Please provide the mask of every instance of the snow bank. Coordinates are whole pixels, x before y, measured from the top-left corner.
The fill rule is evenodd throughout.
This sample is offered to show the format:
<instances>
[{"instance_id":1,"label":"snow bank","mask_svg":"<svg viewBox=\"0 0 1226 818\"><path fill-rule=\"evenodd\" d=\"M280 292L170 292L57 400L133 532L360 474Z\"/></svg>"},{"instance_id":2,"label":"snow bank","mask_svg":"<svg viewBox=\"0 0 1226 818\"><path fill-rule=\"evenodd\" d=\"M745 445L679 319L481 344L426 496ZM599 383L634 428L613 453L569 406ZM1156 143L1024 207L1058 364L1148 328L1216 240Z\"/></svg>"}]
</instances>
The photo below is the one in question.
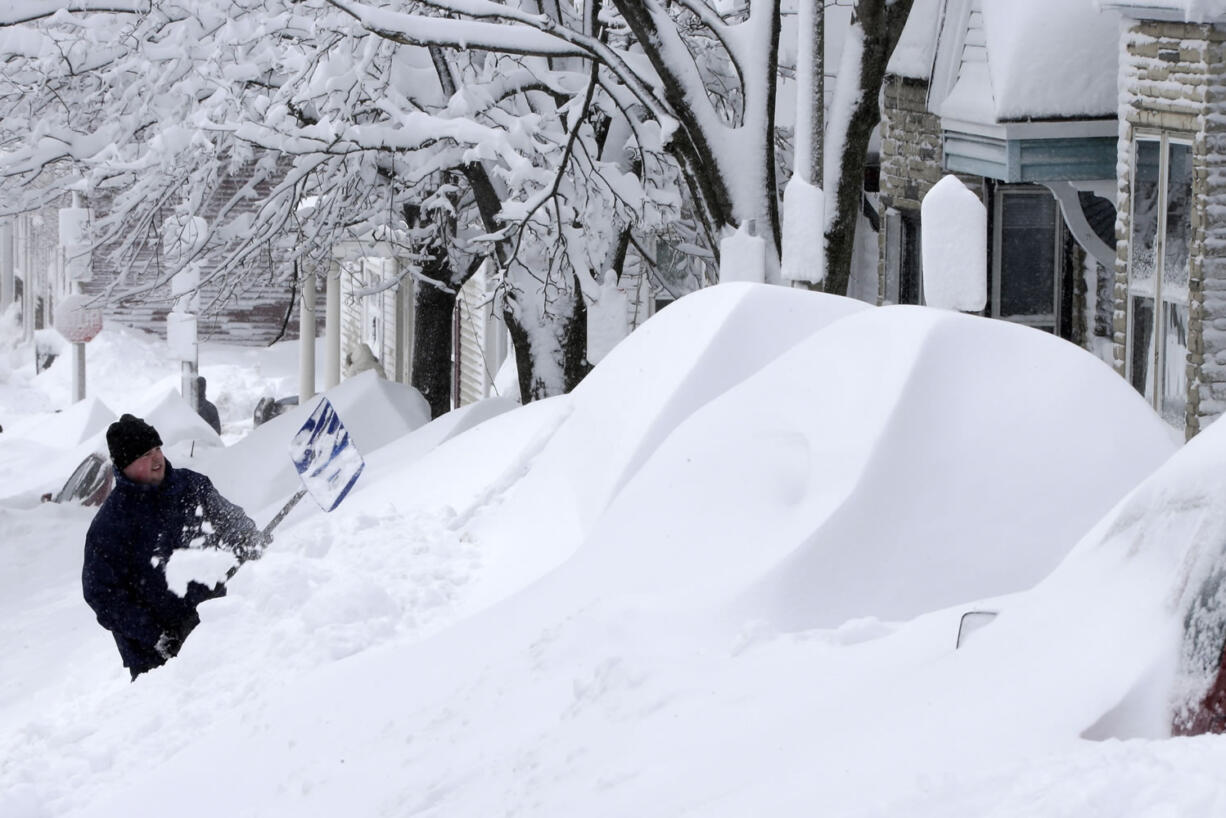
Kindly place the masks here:
<instances>
[{"instance_id":1,"label":"snow bank","mask_svg":"<svg viewBox=\"0 0 1226 818\"><path fill-rule=\"evenodd\" d=\"M611 551L602 573L660 594L671 586L680 604L741 598L744 616L788 630L836 626L857 616L901 620L954 604L1025 589L1046 576L1097 518L1172 452L1168 430L1121 378L1084 351L1049 335L1008 323L911 307L891 307L856 313L814 335L682 423L637 475L601 522L590 546Z\"/></svg>"},{"instance_id":2,"label":"snow bank","mask_svg":"<svg viewBox=\"0 0 1226 818\"><path fill-rule=\"evenodd\" d=\"M1225 802L1226 739L1086 741L1161 734L1183 610L1225 532L1223 427L1202 433L1092 528L1092 517L1173 448L1165 429L1121 378L1063 341L1022 327L915 307L868 308L842 298L737 284L684 297L621 343L573 394L502 412L491 406L417 428L397 409L355 493L328 516L304 503L263 559L244 566L172 663L129 684L111 643L79 598L80 545L90 510L73 507L0 508L0 816L176 816L354 814L673 816L1061 816L1085 814L1087 803L1136 818L1164 810L1208 818ZM216 469L234 475L285 458L284 440L268 432L216 453ZM396 401L371 379L350 385L354 408L333 399L352 432L366 423L368 405ZM972 605L1002 611L960 651L953 647L960 615Z\"/></svg>"},{"instance_id":3,"label":"snow bank","mask_svg":"<svg viewBox=\"0 0 1226 818\"><path fill-rule=\"evenodd\" d=\"M74 446L105 430L118 416L98 398L86 398L51 416L39 416L11 426L8 431L16 435L47 446Z\"/></svg>"},{"instance_id":4,"label":"snow bank","mask_svg":"<svg viewBox=\"0 0 1226 818\"><path fill-rule=\"evenodd\" d=\"M669 434L694 411L806 337L839 318L867 308L864 304L843 298L773 286L736 283L709 288L687 295L656 315L619 344L565 400L569 404L555 420L557 428L536 439L539 449L524 453L523 477L508 494L507 505L524 509L548 509L546 521L535 511L475 521L476 530L498 543L521 543L514 559L530 577L572 553L613 497ZM496 553L509 546L493 546Z\"/></svg>"},{"instance_id":5,"label":"snow bank","mask_svg":"<svg viewBox=\"0 0 1226 818\"><path fill-rule=\"evenodd\" d=\"M157 429L163 442L163 448L169 457L186 446L190 449L200 445L217 448L223 446L220 437L183 398L177 390L167 390L155 401L143 408L139 405L129 412L142 418ZM105 428L101 442L105 451Z\"/></svg>"},{"instance_id":6,"label":"snow bank","mask_svg":"<svg viewBox=\"0 0 1226 818\"><path fill-rule=\"evenodd\" d=\"M403 466L418 459L439 446L474 427L513 409L519 408L518 402L510 398L496 396L463 406L446 413L389 444L389 455L397 465Z\"/></svg>"}]
</instances>

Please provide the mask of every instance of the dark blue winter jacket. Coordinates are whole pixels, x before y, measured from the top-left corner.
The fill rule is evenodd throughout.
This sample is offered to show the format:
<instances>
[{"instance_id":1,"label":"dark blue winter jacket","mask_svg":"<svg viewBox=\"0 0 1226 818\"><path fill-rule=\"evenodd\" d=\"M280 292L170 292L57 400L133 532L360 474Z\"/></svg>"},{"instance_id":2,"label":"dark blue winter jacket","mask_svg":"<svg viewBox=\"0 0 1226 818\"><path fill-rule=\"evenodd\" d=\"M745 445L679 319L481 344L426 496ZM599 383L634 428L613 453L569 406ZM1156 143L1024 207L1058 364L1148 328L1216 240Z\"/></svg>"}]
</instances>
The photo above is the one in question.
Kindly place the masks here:
<instances>
[{"instance_id":1,"label":"dark blue winter jacket","mask_svg":"<svg viewBox=\"0 0 1226 818\"><path fill-rule=\"evenodd\" d=\"M82 577L84 597L95 613L100 624L112 632L125 665L134 676L165 663L199 621L196 607L201 601L226 594L224 583L211 587L191 581L182 597L168 588L165 570L172 551L185 548L223 548L234 552L241 561L257 556L267 540L241 508L224 499L206 476L187 469L175 469L167 461L163 482L157 486L134 483L115 470L115 487L100 508L89 529L86 539Z\"/></svg>"}]
</instances>

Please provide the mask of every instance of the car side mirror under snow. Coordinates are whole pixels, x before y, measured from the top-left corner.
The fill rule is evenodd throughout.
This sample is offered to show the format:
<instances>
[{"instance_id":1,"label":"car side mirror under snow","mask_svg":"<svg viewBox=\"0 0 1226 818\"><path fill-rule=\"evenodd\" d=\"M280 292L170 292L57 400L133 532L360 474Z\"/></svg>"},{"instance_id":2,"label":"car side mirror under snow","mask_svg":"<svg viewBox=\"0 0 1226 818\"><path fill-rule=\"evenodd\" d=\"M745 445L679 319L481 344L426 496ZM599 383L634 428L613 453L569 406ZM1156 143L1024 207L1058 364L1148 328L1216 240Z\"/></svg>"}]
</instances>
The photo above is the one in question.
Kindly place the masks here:
<instances>
[{"instance_id":1,"label":"car side mirror under snow","mask_svg":"<svg viewBox=\"0 0 1226 818\"><path fill-rule=\"evenodd\" d=\"M999 613L995 611L967 611L960 617L956 640L955 649L961 648L970 635L991 623Z\"/></svg>"}]
</instances>

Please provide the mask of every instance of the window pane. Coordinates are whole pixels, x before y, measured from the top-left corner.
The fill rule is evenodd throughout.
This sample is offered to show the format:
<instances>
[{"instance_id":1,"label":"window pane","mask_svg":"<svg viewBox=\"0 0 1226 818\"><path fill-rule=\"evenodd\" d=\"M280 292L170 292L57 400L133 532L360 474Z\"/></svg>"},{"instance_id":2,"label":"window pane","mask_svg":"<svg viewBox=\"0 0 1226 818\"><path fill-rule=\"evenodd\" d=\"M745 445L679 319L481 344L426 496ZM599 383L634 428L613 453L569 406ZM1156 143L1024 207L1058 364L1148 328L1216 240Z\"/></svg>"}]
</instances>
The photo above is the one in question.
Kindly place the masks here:
<instances>
[{"instance_id":1,"label":"window pane","mask_svg":"<svg viewBox=\"0 0 1226 818\"><path fill-rule=\"evenodd\" d=\"M1187 389L1186 357L1187 353L1187 305L1163 301L1163 391L1159 411L1164 419L1180 428L1184 427Z\"/></svg>"},{"instance_id":2,"label":"window pane","mask_svg":"<svg viewBox=\"0 0 1226 818\"><path fill-rule=\"evenodd\" d=\"M1156 252L1159 206L1159 168L1160 142L1139 139L1135 146L1135 160L1133 186L1129 276L1130 289L1148 294L1154 294L1156 270Z\"/></svg>"},{"instance_id":3,"label":"window pane","mask_svg":"<svg viewBox=\"0 0 1226 818\"><path fill-rule=\"evenodd\" d=\"M1132 343L1129 364L1129 379L1133 386L1152 403L1154 393L1152 371L1154 359L1154 302L1152 298L1133 296L1131 300L1131 324L1129 333Z\"/></svg>"},{"instance_id":4,"label":"window pane","mask_svg":"<svg viewBox=\"0 0 1226 818\"><path fill-rule=\"evenodd\" d=\"M1002 197L1001 269L1000 317L1044 317L1054 330L1056 257L1057 204L1052 196L1026 193L1009 193Z\"/></svg>"},{"instance_id":5,"label":"window pane","mask_svg":"<svg viewBox=\"0 0 1226 818\"><path fill-rule=\"evenodd\" d=\"M1172 297L1177 289L1185 301L1189 277L1189 247L1191 231L1192 175L1191 146L1171 143L1169 149L1165 242L1163 250L1164 260L1162 285L1164 292L1171 291Z\"/></svg>"}]
</instances>

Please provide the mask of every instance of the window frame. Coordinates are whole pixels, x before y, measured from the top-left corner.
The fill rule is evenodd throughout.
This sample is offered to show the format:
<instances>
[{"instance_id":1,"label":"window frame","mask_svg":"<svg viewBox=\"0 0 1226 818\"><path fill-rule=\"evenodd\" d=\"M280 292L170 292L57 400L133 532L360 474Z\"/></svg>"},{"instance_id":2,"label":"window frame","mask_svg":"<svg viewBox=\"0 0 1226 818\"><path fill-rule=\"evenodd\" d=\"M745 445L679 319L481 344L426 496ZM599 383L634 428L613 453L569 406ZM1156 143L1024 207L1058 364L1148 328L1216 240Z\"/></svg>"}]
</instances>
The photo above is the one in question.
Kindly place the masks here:
<instances>
[{"instance_id":1,"label":"window frame","mask_svg":"<svg viewBox=\"0 0 1226 818\"><path fill-rule=\"evenodd\" d=\"M1189 286L1170 289L1181 289L1182 301L1173 301L1165 296L1170 183L1171 145L1180 145L1188 148L1190 164L1195 162L1195 140L1190 135L1154 130L1138 130L1133 133L1130 147L1128 248L1125 295L1125 379L1135 388L1134 356L1136 342L1134 300L1139 297L1152 298L1151 331L1153 338L1153 351L1148 363L1150 373L1146 383L1152 383L1152 396L1144 383L1138 390L1158 415L1181 429L1186 428L1186 393L1183 400L1185 415L1177 422L1164 411L1166 394L1164 386L1171 363L1167 358L1166 328L1166 303L1182 306L1185 320L1184 359L1175 364L1186 368L1188 352L1186 340L1187 322L1190 318ZM1134 279L1134 254L1136 250L1136 228L1137 182L1139 146L1143 142L1158 143L1157 221L1154 251L1155 258L1152 288L1136 286ZM1189 233L1189 256L1192 237Z\"/></svg>"},{"instance_id":2,"label":"window frame","mask_svg":"<svg viewBox=\"0 0 1226 818\"><path fill-rule=\"evenodd\" d=\"M992 255L989 315L994 318L1032 327L1059 336L1062 317L1061 284L1064 272L1064 245L1063 216L1049 189L1038 185L1022 184L1003 184L997 186L993 192L994 217L992 227ZM1045 197L1055 203L1053 218L1053 259L1050 328L1047 313L1041 316L1031 315L1005 316L1001 314L1003 267L1004 259L1005 198L1015 196L1036 196Z\"/></svg>"},{"instance_id":3,"label":"window frame","mask_svg":"<svg viewBox=\"0 0 1226 818\"><path fill-rule=\"evenodd\" d=\"M884 304L924 304L920 211L916 209L887 208L883 222L885 237L885 279L882 300Z\"/></svg>"}]
</instances>

